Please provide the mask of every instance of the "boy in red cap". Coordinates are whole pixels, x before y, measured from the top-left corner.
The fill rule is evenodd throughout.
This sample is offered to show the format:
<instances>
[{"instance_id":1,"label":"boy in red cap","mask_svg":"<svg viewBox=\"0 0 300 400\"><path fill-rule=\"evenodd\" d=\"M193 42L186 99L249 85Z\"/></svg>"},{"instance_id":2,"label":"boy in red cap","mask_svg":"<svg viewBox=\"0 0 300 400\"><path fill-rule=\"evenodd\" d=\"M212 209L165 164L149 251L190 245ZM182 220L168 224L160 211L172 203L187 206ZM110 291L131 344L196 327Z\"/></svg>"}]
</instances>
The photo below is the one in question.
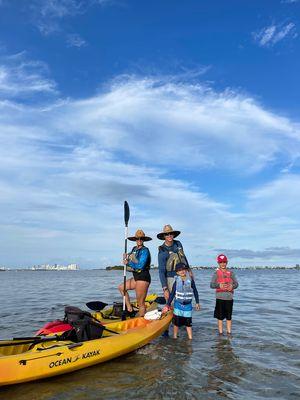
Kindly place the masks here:
<instances>
[{"instance_id":1,"label":"boy in red cap","mask_svg":"<svg viewBox=\"0 0 300 400\"><path fill-rule=\"evenodd\" d=\"M218 326L219 334L223 334L223 320L226 319L226 326L227 334L231 334L232 319L233 299L233 295L234 291L238 286L238 282L233 271L227 269L228 260L225 254L221 254L217 256L218 267L215 273L214 271L210 285L211 288L216 289L216 303L214 312L214 316L218 321Z\"/></svg>"}]
</instances>

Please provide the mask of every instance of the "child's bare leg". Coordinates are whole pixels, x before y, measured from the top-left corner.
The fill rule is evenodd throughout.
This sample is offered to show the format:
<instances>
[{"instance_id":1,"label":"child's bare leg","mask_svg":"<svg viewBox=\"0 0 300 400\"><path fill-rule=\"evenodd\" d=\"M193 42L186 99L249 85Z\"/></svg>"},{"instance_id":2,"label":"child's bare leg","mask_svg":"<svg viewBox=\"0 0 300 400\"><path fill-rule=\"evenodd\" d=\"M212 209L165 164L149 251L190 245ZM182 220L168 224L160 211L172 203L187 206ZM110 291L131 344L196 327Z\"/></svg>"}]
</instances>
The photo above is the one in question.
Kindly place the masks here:
<instances>
[{"instance_id":1,"label":"child's bare leg","mask_svg":"<svg viewBox=\"0 0 300 400\"><path fill-rule=\"evenodd\" d=\"M231 320L226 320L226 324L227 334L231 334L231 330L232 322Z\"/></svg>"},{"instance_id":2,"label":"child's bare leg","mask_svg":"<svg viewBox=\"0 0 300 400\"><path fill-rule=\"evenodd\" d=\"M188 336L189 339L192 340L192 327L186 327L186 329Z\"/></svg>"},{"instance_id":3,"label":"child's bare leg","mask_svg":"<svg viewBox=\"0 0 300 400\"><path fill-rule=\"evenodd\" d=\"M174 325L173 328L173 338L176 339L177 339L178 331L179 330L178 326Z\"/></svg>"},{"instance_id":4,"label":"child's bare leg","mask_svg":"<svg viewBox=\"0 0 300 400\"><path fill-rule=\"evenodd\" d=\"M223 321L222 320L218 320L218 326L219 334L222 334L223 332Z\"/></svg>"}]
</instances>

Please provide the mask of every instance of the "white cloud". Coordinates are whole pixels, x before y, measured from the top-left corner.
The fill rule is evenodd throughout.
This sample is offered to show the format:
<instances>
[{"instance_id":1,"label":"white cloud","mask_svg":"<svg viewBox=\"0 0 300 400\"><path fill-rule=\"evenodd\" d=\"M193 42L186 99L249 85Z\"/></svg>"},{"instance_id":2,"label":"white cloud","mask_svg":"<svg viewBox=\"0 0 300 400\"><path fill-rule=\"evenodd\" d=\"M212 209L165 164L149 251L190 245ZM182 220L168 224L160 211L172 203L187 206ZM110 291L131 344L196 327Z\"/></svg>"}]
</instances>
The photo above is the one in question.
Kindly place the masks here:
<instances>
[{"instance_id":1,"label":"white cloud","mask_svg":"<svg viewBox=\"0 0 300 400\"><path fill-rule=\"evenodd\" d=\"M251 207L254 209L258 209L265 210L264 215L275 217L286 216L293 217L294 214L300 214L300 205L298 200L300 195L300 176L293 174L286 174L261 187L249 192L249 199L251 202Z\"/></svg>"},{"instance_id":2,"label":"white cloud","mask_svg":"<svg viewBox=\"0 0 300 400\"><path fill-rule=\"evenodd\" d=\"M77 34L70 34L68 35L67 36L67 42L70 47L79 47L77 48L83 47L87 45L86 41L79 35Z\"/></svg>"},{"instance_id":3,"label":"white cloud","mask_svg":"<svg viewBox=\"0 0 300 400\"><path fill-rule=\"evenodd\" d=\"M266 27L262 29L258 32L253 33L253 37L256 42L262 47L272 47L280 41L289 36L291 38L296 38L298 35L296 31L296 27L294 23L291 22L285 25L281 24L277 25L274 24L270 26Z\"/></svg>"},{"instance_id":4,"label":"white cloud","mask_svg":"<svg viewBox=\"0 0 300 400\"><path fill-rule=\"evenodd\" d=\"M49 93L56 94L56 85L54 81L46 77L47 73L47 65L39 61L27 60L25 51L9 57L0 57L0 98L12 97L40 93Z\"/></svg>"},{"instance_id":5,"label":"white cloud","mask_svg":"<svg viewBox=\"0 0 300 400\"><path fill-rule=\"evenodd\" d=\"M28 7L30 11L31 17L34 23L38 28L42 34L47 35L60 32L63 30L61 23L63 19L75 17L78 15L84 14L90 7L97 6L103 6L112 2L109 0L37 0L33 0Z\"/></svg>"},{"instance_id":6,"label":"white cloud","mask_svg":"<svg viewBox=\"0 0 300 400\"><path fill-rule=\"evenodd\" d=\"M54 17L58 18L62 18L66 16L73 16L77 14L82 13L84 8L84 2L77 0L41 0L43 1L37 0L36 2L36 6L39 7L40 13L42 16L46 16L50 18Z\"/></svg>"},{"instance_id":7,"label":"white cloud","mask_svg":"<svg viewBox=\"0 0 300 400\"><path fill-rule=\"evenodd\" d=\"M149 235L155 236L165 223L171 223L175 228L183 231L182 239L193 263L213 260L215 248L244 248L256 250L277 246L297 246L290 242L299 240L299 211L294 216L295 225L291 222L293 209L300 211L295 199L299 198L299 176L287 173L280 177L282 165L296 165L299 158L299 124L265 109L253 99L232 91L217 92L206 86L178 82L174 79L123 78L93 97L83 100L48 101L47 105L26 105L11 99L11 91L3 90L0 97L0 181L2 218L0 233L0 245L3 262L10 260L10 264L45 262L53 258L53 254L60 258L76 257L90 261L88 265L98 266L101 258L113 263L119 262L118 254L122 252L123 227L122 223L123 201L128 200L131 207L130 231L142 226ZM274 176L280 176L269 183L245 193L238 190L236 181L244 182L250 174L260 174L267 167L274 167ZM206 173L217 177L222 172L229 192L233 191L234 197L224 197L223 192L210 194L208 182L201 182ZM26 91L21 83L14 85L14 99ZM18 67L14 64L11 69L6 65L5 83ZM24 82L30 82L31 71L22 67ZM47 68L39 70L39 78L43 81ZM153 241L150 245L155 257L157 242ZM238 195L238 201L246 206L235 206ZM231 176L236 178L232 187ZM11 250L18 247L18 254Z\"/></svg>"},{"instance_id":8,"label":"white cloud","mask_svg":"<svg viewBox=\"0 0 300 400\"><path fill-rule=\"evenodd\" d=\"M57 128L65 132L74 131L78 135L83 134L110 151L119 151L121 146L122 153L126 154L136 160L157 165L180 164L186 168L219 168L231 170L243 169L243 174L258 171L282 157L285 163L290 162L299 146L299 125L291 123L287 118L278 116L264 109L251 98L232 92L217 93L200 85L178 84L147 79L131 79L117 83L107 92L86 100L68 103L55 111L55 123ZM218 153L221 148L222 158ZM136 136L144 139L136 140Z\"/></svg>"}]
</instances>

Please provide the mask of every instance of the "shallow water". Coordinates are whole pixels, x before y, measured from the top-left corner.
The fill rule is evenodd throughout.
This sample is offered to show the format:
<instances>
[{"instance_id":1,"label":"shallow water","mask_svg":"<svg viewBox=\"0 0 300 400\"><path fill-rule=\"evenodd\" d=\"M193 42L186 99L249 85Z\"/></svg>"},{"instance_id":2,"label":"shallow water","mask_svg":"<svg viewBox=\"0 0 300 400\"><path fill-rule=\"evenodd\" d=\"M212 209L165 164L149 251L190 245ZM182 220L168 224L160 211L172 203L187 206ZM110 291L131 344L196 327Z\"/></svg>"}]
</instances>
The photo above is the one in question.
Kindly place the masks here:
<instances>
[{"instance_id":1,"label":"shallow water","mask_svg":"<svg viewBox=\"0 0 300 400\"><path fill-rule=\"evenodd\" d=\"M37 382L18 385L0 389L0 399L23 400L139 399L300 399L300 364L299 279L300 275L298 270L243 270L236 271L240 286L235 293L232 337L217 335L216 322L212 317L214 306L214 291L208 288L212 272L207 270L195 271L202 310L193 314L193 340L190 344L183 329L178 340L161 337L138 351L109 362L68 374ZM121 299L116 289L117 284L122 281L122 271L83 270L79 271L8 271L0 273L0 339L31 335L47 321L63 317L64 305L74 305L83 308L86 301L97 300L109 302ZM152 271L151 292L160 293L157 271Z\"/></svg>"}]
</instances>

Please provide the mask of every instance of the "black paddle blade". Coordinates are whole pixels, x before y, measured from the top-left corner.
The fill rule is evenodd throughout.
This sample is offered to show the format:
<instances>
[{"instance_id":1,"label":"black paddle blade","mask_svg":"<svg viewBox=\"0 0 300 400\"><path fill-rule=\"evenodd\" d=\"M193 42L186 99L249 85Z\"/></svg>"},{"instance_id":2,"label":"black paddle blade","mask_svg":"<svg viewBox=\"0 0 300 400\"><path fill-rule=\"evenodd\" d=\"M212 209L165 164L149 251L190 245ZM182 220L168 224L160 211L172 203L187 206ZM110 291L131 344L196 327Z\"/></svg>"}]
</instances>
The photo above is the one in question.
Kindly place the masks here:
<instances>
[{"instance_id":1,"label":"black paddle blade","mask_svg":"<svg viewBox=\"0 0 300 400\"><path fill-rule=\"evenodd\" d=\"M128 223L130 215L129 205L128 205L127 201L124 201L124 218L126 228L128 225Z\"/></svg>"},{"instance_id":2,"label":"black paddle blade","mask_svg":"<svg viewBox=\"0 0 300 400\"><path fill-rule=\"evenodd\" d=\"M92 301L87 303L86 302L86 306L90 309L94 311L100 311L104 309L108 304L100 301Z\"/></svg>"}]
</instances>

